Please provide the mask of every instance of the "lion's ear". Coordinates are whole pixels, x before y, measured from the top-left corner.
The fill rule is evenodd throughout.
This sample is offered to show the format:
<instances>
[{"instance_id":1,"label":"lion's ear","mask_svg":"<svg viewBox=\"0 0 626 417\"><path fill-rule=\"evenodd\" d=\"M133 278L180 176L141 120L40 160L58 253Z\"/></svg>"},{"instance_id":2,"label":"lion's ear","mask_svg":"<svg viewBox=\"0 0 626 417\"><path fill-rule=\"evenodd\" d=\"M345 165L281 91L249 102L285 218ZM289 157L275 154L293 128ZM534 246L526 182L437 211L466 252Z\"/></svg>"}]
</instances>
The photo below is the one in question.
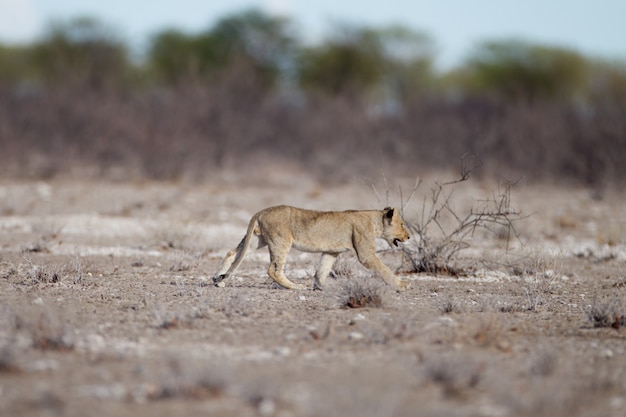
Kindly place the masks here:
<instances>
[{"instance_id":1,"label":"lion's ear","mask_svg":"<svg viewBox=\"0 0 626 417\"><path fill-rule=\"evenodd\" d=\"M387 207L383 209L383 211L384 217L388 219L392 219L394 214L395 209L390 207Z\"/></svg>"}]
</instances>

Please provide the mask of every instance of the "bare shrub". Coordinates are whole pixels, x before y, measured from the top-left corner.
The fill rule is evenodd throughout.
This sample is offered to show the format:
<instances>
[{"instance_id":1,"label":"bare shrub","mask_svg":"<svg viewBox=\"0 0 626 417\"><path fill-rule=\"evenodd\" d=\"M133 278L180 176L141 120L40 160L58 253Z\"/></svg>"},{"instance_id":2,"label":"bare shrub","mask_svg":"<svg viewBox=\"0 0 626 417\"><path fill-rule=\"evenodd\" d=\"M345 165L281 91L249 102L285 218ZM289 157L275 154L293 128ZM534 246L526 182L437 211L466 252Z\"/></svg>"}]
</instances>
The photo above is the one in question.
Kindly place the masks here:
<instances>
[{"instance_id":1,"label":"bare shrub","mask_svg":"<svg viewBox=\"0 0 626 417\"><path fill-rule=\"evenodd\" d=\"M626 177L624 129L621 122L624 109L624 97L605 97L589 102L592 111L580 111L580 105L538 101L529 106L477 96L448 101L434 96L403 105L402 112L388 116L373 116L370 102L349 96L326 98L266 90L253 82L231 75L206 84L189 83L175 87L120 92L87 88L38 88L34 94L20 94L21 89L0 89L0 126L4 127L0 140L5 163L0 168L3 174L23 178L47 178L79 172L98 178L207 179L217 171L245 160L288 161L306 168L323 181L342 181L357 174L370 175L381 168L390 168L399 173L413 172L418 157L423 168L453 168L463 153L476 152L488 163L489 175L505 177L523 174L533 180L555 178L567 181L578 181L596 188L599 196L608 182L622 183Z\"/></svg>"},{"instance_id":2,"label":"bare shrub","mask_svg":"<svg viewBox=\"0 0 626 417\"><path fill-rule=\"evenodd\" d=\"M512 183L504 183L504 189L497 191L491 199L479 201L471 207L468 213L459 213L451 203L455 186L468 180L473 169L479 167L482 162L465 156L462 160L460 177L455 180L442 183L436 183L422 201L421 213L415 221L405 223L415 240L403 244L402 248L411 265L412 272L444 273L455 276L464 273L463 267L455 266L455 261L461 251L469 247L469 240L479 229L486 230L497 236L506 236L507 245L511 237L520 238L514 223L522 219L521 213L511 206L511 191ZM400 187L400 198L402 215L406 219L405 213L422 182L418 177L409 196L405 199ZM380 195L374 187L375 192L381 201Z\"/></svg>"}]
</instances>

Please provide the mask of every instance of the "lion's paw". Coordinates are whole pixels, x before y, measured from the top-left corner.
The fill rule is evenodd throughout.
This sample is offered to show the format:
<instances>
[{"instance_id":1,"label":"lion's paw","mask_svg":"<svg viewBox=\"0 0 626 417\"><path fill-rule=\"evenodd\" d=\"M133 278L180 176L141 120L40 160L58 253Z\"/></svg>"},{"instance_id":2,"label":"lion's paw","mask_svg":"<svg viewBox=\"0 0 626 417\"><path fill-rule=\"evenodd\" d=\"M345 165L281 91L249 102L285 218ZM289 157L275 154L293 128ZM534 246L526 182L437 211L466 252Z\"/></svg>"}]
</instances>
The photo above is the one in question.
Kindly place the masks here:
<instances>
[{"instance_id":1,"label":"lion's paw","mask_svg":"<svg viewBox=\"0 0 626 417\"><path fill-rule=\"evenodd\" d=\"M400 279L398 285L398 291L404 291L410 288L411 287L411 283L410 281L405 279Z\"/></svg>"}]
</instances>

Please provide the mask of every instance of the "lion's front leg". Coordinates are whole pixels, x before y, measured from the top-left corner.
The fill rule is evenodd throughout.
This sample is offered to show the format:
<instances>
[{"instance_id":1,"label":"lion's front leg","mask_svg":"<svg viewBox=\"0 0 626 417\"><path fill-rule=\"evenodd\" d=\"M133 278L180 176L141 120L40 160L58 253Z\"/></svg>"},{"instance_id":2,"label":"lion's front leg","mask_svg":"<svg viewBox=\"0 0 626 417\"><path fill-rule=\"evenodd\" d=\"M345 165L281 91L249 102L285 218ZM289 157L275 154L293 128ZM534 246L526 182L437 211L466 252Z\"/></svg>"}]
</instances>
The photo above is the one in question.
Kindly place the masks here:
<instances>
[{"instance_id":1,"label":"lion's front leg","mask_svg":"<svg viewBox=\"0 0 626 417\"><path fill-rule=\"evenodd\" d=\"M360 262L366 267L380 274L386 283L394 287L399 291L404 291L410 287L410 281L397 278L393 272L376 256L375 243L365 239L361 239L357 234L353 240L355 251Z\"/></svg>"}]
</instances>

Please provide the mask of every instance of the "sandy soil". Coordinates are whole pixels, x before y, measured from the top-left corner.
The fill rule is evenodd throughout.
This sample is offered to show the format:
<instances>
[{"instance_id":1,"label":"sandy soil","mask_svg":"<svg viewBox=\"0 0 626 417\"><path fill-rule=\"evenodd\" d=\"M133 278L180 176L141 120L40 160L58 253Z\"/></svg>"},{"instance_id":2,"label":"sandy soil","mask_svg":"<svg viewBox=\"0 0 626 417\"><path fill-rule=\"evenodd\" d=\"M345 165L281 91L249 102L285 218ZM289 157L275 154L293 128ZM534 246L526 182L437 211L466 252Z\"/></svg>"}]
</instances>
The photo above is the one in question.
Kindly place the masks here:
<instances>
[{"instance_id":1,"label":"sandy soil","mask_svg":"<svg viewBox=\"0 0 626 417\"><path fill-rule=\"evenodd\" d=\"M626 195L608 192L603 200L593 200L587 190L553 186L517 186L512 193L512 204L530 217L515 223L521 239L505 240L501 234L477 233L456 262L470 272L459 277L405 273L402 251L380 250L385 262L413 281L410 291L395 293L346 254L337 265L337 278L330 281L325 292L280 290L268 282L266 251L252 253L224 289L207 285L222 256L238 243L253 212L280 202L315 209L381 208L367 180L339 186L325 186L279 171L264 182L226 177L226 185L157 183L0 182L0 416L162 415L263 416L626 416L626 272ZM455 209L462 213L492 196L498 185L487 182L461 184L452 196ZM293 252L286 273L292 280L310 284L318 256ZM356 281L382 297L382 305L356 309L344 307ZM433 176L426 179L405 217L418 217ZM396 184L379 185L377 190L390 190L389 201L397 204Z\"/></svg>"}]
</instances>

